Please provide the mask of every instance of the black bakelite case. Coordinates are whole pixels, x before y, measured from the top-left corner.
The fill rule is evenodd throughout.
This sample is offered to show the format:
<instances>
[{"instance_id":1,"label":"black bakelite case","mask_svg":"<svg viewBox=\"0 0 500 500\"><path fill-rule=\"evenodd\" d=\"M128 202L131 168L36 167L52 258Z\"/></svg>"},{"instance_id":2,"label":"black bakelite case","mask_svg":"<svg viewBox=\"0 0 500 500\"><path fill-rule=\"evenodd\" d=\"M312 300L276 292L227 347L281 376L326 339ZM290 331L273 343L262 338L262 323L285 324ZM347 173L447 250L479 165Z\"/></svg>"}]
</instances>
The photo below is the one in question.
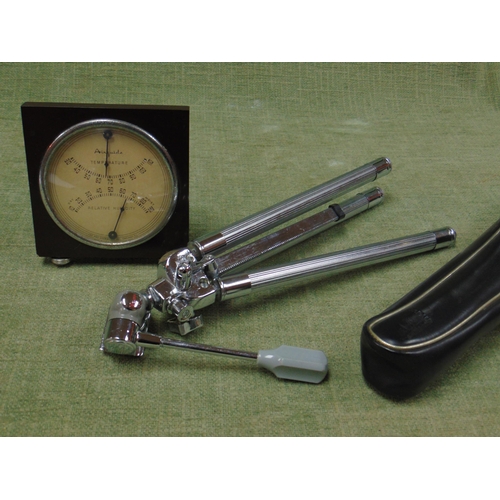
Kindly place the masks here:
<instances>
[{"instance_id":1,"label":"black bakelite case","mask_svg":"<svg viewBox=\"0 0 500 500\"><path fill-rule=\"evenodd\" d=\"M447 368L471 345L484 333L491 331L500 324L500 219L466 249L413 290L385 311L367 321L363 327L361 337L361 359L364 378L375 390L390 398L401 399L416 395Z\"/></svg>"},{"instance_id":2,"label":"black bakelite case","mask_svg":"<svg viewBox=\"0 0 500 500\"><path fill-rule=\"evenodd\" d=\"M36 249L38 256L79 261L101 261L116 262L133 260L156 261L168 250L186 246L189 236L189 107L178 106L117 105L51 103L24 103L21 107L35 238ZM116 119L131 123L143 129L158 140L167 150L173 160L178 179L178 201L172 217L162 231L146 242L132 248L111 250L92 247L74 239L59 228L48 214L42 201L39 186L39 171L45 151L58 135L67 129L79 123L98 118Z\"/></svg>"}]
</instances>

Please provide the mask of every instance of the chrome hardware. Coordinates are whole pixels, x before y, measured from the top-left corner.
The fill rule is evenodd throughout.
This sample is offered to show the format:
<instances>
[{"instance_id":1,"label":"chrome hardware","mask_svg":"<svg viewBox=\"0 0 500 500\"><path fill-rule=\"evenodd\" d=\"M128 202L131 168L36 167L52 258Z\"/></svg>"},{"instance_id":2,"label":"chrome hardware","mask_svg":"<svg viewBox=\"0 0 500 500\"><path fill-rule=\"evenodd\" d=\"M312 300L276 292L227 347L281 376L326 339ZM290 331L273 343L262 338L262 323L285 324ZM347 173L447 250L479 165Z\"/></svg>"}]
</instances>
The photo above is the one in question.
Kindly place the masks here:
<instances>
[{"instance_id":1,"label":"chrome hardware","mask_svg":"<svg viewBox=\"0 0 500 500\"><path fill-rule=\"evenodd\" d=\"M339 196L389 173L393 168L388 158L381 158L242 220L224 229L189 243L188 247L169 252L162 256L157 266L157 278L142 292L124 292L117 297L110 308L101 344L101 350L114 353L142 356L145 346L158 345L185 348L191 350L209 352L223 352L223 348L187 344L151 334L147 330L152 307L167 315L168 329L184 336L203 325L203 320L198 311L217 302L243 296L256 291L283 284L296 284L306 280L450 246L455 243L456 233L452 228L439 229L290 263L281 266L243 273L242 270L349 219L381 203L385 195L380 188L373 188L284 227L285 223ZM277 351L286 360L283 372L295 371L290 366L300 365L309 355L296 348L283 347L268 355L271 360ZM278 227L282 227L249 243L249 240ZM252 354L252 358L259 358L259 354ZM303 361L296 363L296 356ZM322 379L326 373L322 367Z\"/></svg>"},{"instance_id":2,"label":"chrome hardware","mask_svg":"<svg viewBox=\"0 0 500 500\"><path fill-rule=\"evenodd\" d=\"M246 240L256 236L321 205L336 195L340 195L389 173L393 168L388 158L380 158L332 180L286 200L217 232L190 243L187 248L167 253L160 260L158 267L158 279L147 287L147 294L152 297L154 307L168 315L168 329L184 335L204 324L198 311L217 302L245 295L256 290L285 283L296 283L310 278L334 273L448 246L455 240L448 237L447 229L407 237L387 242L382 242L348 251L330 254L270 269L241 274L242 270L355 216L381 203L384 197L383 191L377 187L356 195L338 204L332 204L327 208L312 215L245 244Z\"/></svg>"},{"instance_id":3,"label":"chrome hardware","mask_svg":"<svg viewBox=\"0 0 500 500\"><path fill-rule=\"evenodd\" d=\"M224 277L278 253L381 203L384 193L380 188L375 188L353 197L340 204L335 204L322 211L250 243L216 257L210 254L199 257L202 249L207 247L204 242L194 242L189 249L182 249L168 253L162 257L158 266L158 279L147 288L148 295L152 295L154 307L177 319L168 321L168 328L176 333L185 334L202 325L202 319L197 317L196 322L189 324L182 324L194 317L194 312L230 296L227 289L235 289L234 280L227 284ZM238 288L239 295L247 287L251 287L250 283L241 283ZM183 273L183 279L179 279L179 270L188 268L190 273ZM209 242L222 240L209 237ZM184 309L190 306L189 315ZM239 228L243 231L243 225L239 223ZM338 180L335 185L340 189ZM287 206L290 214L290 202Z\"/></svg>"},{"instance_id":4,"label":"chrome hardware","mask_svg":"<svg viewBox=\"0 0 500 500\"><path fill-rule=\"evenodd\" d=\"M149 299L145 294L138 292L125 291L117 295L109 311L107 320L101 343L101 350L111 354L142 356L146 347L168 347L201 353L222 355L241 359L257 361L257 366L272 372L279 378L311 383L320 383L325 377L328 371L328 360L322 351L286 346L281 346L277 349L254 352L237 350L201 344L189 343L156 335L148 332L146 323L140 323L141 313L145 313L151 306ZM138 307L128 307L131 295L135 297L133 304Z\"/></svg>"},{"instance_id":5,"label":"chrome hardware","mask_svg":"<svg viewBox=\"0 0 500 500\"><path fill-rule=\"evenodd\" d=\"M380 158L322 184L235 223L218 232L206 236L197 241L192 242L191 246L194 255L198 258L208 254L215 255L262 233L331 201L336 197L352 191L391 172L392 164L388 158Z\"/></svg>"}]
</instances>

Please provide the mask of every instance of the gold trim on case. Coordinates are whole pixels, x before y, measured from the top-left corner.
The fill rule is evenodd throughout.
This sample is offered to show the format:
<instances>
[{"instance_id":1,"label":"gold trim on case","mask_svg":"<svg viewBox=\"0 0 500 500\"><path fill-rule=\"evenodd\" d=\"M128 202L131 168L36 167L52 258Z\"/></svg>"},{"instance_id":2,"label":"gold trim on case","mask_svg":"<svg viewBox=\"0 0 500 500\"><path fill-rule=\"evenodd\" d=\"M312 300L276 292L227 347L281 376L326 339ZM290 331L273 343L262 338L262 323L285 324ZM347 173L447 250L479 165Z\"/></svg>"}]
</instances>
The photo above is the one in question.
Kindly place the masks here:
<instances>
[{"instance_id":1,"label":"gold trim on case","mask_svg":"<svg viewBox=\"0 0 500 500\"><path fill-rule=\"evenodd\" d=\"M452 328L434 339L409 346L399 346L383 341L373 330L376 324L410 307L416 302L431 292L451 276L457 272L476 256L479 251L493 239L500 234L500 229L498 229L485 243L463 262L457 267L444 277L428 290L407 304L378 318L371 324L367 326L368 332L377 342L386 347L396 351L409 351L414 350L431 345L449 336L471 319L475 317L479 312L492 304L496 301L500 299L500 293L486 302L470 315Z\"/></svg>"}]
</instances>

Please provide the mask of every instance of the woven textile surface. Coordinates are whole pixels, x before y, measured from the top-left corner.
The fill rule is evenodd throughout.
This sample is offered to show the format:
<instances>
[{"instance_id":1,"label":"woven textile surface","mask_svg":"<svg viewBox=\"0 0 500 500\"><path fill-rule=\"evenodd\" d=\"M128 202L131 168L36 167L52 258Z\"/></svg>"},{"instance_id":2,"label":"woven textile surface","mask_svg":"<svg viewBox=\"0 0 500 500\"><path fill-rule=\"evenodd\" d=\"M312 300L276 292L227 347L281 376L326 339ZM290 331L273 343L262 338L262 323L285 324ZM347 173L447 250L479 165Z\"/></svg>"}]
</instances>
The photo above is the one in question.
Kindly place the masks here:
<instances>
[{"instance_id":1,"label":"woven textile surface","mask_svg":"<svg viewBox=\"0 0 500 500\"><path fill-rule=\"evenodd\" d=\"M218 64L14 63L0 65L0 265L2 280L0 307L0 436L498 436L500 429L500 340L498 329L484 336L455 365L418 396L403 402L390 401L366 386L361 371L359 342L362 324L400 298L469 245L500 217L500 64ZM319 386L283 381L249 363L220 357L195 355L166 349L149 350L142 359L106 356L98 348L111 297L124 288L142 289L156 278L155 264L104 264L76 263L60 269L36 255L33 231L20 108L25 101L50 102L183 105L190 107L190 234L192 239L223 227L250 214L384 155L393 160L393 172L376 183L387 193L384 204L271 259L268 263L281 263L451 225L458 232L456 247L362 269L298 286L259 293L212 306L203 312L205 327L188 335L189 341L255 351L285 344L324 350L329 359L330 374ZM152 331L167 334L160 312L153 317Z\"/></svg>"}]
</instances>

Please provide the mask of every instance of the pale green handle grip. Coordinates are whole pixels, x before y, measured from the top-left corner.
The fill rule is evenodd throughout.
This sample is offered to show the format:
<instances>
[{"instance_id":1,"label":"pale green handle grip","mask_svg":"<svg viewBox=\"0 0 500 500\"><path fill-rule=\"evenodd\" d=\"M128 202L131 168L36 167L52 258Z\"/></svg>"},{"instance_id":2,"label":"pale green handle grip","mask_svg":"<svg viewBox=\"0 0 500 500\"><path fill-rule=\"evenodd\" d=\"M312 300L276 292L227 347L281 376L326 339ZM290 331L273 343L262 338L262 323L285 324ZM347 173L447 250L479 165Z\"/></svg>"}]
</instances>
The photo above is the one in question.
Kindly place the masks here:
<instances>
[{"instance_id":1,"label":"pale green handle grip","mask_svg":"<svg viewBox=\"0 0 500 500\"><path fill-rule=\"evenodd\" d=\"M321 351L282 345L278 348L271 350L262 350L258 352L257 361L257 365L272 372L279 378L319 384L325 378L328 371L328 361L326 355Z\"/></svg>"}]
</instances>

